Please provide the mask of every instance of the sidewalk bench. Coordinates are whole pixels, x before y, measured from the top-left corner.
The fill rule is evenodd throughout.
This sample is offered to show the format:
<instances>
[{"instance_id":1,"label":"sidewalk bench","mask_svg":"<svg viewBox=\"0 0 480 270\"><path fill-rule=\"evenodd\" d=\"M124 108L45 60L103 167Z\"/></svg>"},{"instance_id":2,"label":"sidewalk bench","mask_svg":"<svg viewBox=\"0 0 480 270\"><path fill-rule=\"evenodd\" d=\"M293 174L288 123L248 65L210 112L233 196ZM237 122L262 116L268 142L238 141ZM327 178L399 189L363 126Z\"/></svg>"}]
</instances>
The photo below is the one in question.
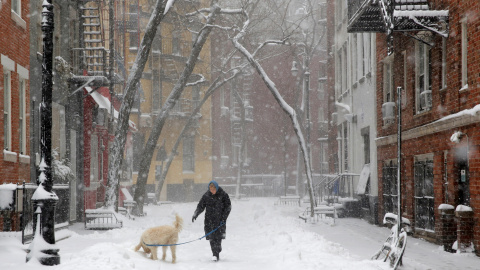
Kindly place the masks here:
<instances>
[{"instance_id":1,"label":"sidewalk bench","mask_svg":"<svg viewBox=\"0 0 480 270\"><path fill-rule=\"evenodd\" d=\"M317 220L320 216L321 219L325 216L331 216L333 219L335 224L335 219L338 218L336 208L333 206L322 205L320 206L314 207L314 214ZM310 216L311 212L310 207L307 207L305 211L298 216L302 219L306 222L307 221L307 217Z\"/></svg>"},{"instance_id":2,"label":"sidewalk bench","mask_svg":"<svg viewBox=\"0 0 480 270\"><path fill-rule=\"evenodd\" d=\"M123 225L122 221L118 220L114 212L110 210L100 209L85 209L85 229L101 229L105 230L108 229L121 228Z\"/></svg>"},{"instance_id":3,"label":"sidewalk bench","mask_svg":"<svg viewBox=\"0 0 480 270\"><path fill-rule=\"evenodd\" d=\"M277 204L282 205L296 205L300 206L300 197L298 196L280 196L278 201Z\"/></svg>"}]
</instances>

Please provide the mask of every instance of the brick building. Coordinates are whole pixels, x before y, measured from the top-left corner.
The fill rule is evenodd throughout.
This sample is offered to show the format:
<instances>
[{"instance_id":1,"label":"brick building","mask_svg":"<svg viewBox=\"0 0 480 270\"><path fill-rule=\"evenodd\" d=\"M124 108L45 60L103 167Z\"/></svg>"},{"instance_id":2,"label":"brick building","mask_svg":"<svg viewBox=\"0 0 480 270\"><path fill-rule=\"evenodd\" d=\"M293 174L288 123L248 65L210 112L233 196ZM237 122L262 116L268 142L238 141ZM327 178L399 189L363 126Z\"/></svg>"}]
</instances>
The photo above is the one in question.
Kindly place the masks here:
<instances>
[{"instance_id":1,"label":"brick building","mask_svg":"<svg viewBox=\"0 0 480 270\"><path fill-rule=\"evenodd\" d=\"M479 1L418 1L414 4L395 0L393 15L393 43L388 44L386 31L379 29L366 29L361 17L376 8L377 15L383 13L380 7L370 6L370 10L359 8L350 13L350 31L367 30L377 32L377 96L377 148L379 187L379 221L387 211L397 213L396 169L401 165L402 216L410 219L414 235L443 245L448 252L457 249L463 252L470 248L480 254L479 198L480 170L478 155L479 135L478 107L480 90L478 82L480 52L476 41L480 35L478 14L480 7ZM397 87L401 87L401 162L397 165L397 123L399 115L395 106L397 99ZM381 25L370 21L370 25Z\"/></svg>"},{"instance_id":2,"label":"brick building","mask_svg":"<svg viewBox=\"0 0 480 270\"><path fill-rule=\"evenodd\" d=\"M29 139L29 109L28 104L30 103L29 92L29 46L30 42L29 33L29 1L16 0L2 3L0 11L1 22L0 27L0 68L1 75L0 80L1 98L0 107L4 115L0 119L1 125L0 140L4 147L3 153L0 163L0 172L2 176L0 180L0 196L4 196L3 192L14 192L13 199L17 196L15 190L6 190L1 188L3 184L20 184L24 181L30 182L29 170L30 162L29 150L30 146ZM19 226L19 213L14 205L3 205L0 210L0 231L18 230Z\"/></svg>"}]
</instances>

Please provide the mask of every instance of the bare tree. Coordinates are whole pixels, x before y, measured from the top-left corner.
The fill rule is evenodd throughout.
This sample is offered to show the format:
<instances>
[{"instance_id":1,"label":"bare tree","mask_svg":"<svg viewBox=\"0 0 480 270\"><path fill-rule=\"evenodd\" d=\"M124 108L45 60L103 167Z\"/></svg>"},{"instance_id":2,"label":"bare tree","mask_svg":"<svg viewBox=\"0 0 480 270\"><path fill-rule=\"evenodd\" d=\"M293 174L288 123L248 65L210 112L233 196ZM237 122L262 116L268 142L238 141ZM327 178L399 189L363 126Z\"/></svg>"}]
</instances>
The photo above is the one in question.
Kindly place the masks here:
<instances>
[{"instance_id":1,"label":"bare tree","mask_svg":"<svg viewBox=\"0 0 480 270\"><path fill-rule=\"evenodd\" d=\"M135 189L134 198L136 205L135 214L143 214L143 209L145 188L154 151L163 128L170 112L180 97L187 83L188 79L192 73L201 51L214 25L216 17L220 11L220 7L214 3L218 2L213 0L210 8L200 10L199 12L206 12L208 15L204 27L201 29L196 41L194 44L185 66L178 80L174 86L154 123L151 133L142 151L143 155L140 161L138 178L137 181L137 188Z\"/></svg>"},{"instance_id":2,"label":"bare tree","mask_svg":"<svg viewBox=\"0 0 480 270\"><path fill-rule=\"evenodd\" d=\"M133 105L136 92L138 88L138 84L146 64L151 48L153 40L156 34L157 28L165 15L165 10L167 3L172 4L168 1L164 0L157 0L148 24L133 66L127 80L125 91L125 95L121 105L118 121L118 125L115 131L115 138L111 149L111 153L109 163L109 168L107 184L107 188L105 202L105 207L111 207L115 206L117 212L119 207L113 203L117 200L115 192L118 188L120 176L120 166L122 161L129 125L129 116Z\"/></svg>"},{"instance_id":3,"label":"bare tree","mask_svg":"<svg viewBox=\"0 0 480 270\"><path fill-rule=\"evenodd\" d=\"M238 31L232 39L232 42L234 46L247 60L259 75L282 109L289 117L292 123L296 135L300 145L304 160L305 170L307 177L307 188L310 200L310 206L312 210L314 207L314 202L311 165L307 142L306 141L302 131L302 127L298 120L297 113L283 98L274 84L262 67L255 55L261 49L268 44L285 44L288 38L288 35L280 40L269 40L262 43L252 53L242 44L243 38L248 32L249 28L251 14L253 14L259 2L260 1L254 1L241 10L244 18L242 27ZM311 218L315 214L311 211Z\"/></svg>"}]
</instances>

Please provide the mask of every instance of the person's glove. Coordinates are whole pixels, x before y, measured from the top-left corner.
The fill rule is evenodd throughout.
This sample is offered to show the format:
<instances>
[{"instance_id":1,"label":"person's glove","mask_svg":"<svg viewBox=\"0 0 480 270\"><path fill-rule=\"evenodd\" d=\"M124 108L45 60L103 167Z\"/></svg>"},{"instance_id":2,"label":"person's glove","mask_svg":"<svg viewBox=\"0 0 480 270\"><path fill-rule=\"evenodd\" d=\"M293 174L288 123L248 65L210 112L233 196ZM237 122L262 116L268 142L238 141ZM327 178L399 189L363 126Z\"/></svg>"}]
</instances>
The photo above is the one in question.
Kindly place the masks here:
<instances>
[{"instance_id":1,"label":"person's glove","mask_svg":"<svg viewBox=\"0 0 480 270\"><path fill-rule=\"evenodd\" d=\"M192 224L196 219L197 217L194 215L192 217Z\"/></svg>"}]
</instances>

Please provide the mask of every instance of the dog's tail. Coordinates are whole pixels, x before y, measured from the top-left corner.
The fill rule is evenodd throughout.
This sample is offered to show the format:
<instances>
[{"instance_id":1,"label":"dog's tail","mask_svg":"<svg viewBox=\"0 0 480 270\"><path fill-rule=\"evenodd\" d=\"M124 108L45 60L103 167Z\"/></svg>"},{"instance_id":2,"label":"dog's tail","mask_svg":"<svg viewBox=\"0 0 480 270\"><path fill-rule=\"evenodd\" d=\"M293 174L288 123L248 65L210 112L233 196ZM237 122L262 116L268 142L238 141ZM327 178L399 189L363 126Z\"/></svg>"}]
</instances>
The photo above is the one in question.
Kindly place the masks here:
<instances>
[{"instance_id":1,"label":"dog's tail","mask_svg":"<svg viewBox=\"0 0 480 270\"><path fill-rule=\"evenodd\" d=\"M173 221L173 226L175 227L178 232L180 232L183 228L183 219L177 214L176 213L176 218L174 222Z\"/></svg>"}]
</instances>

